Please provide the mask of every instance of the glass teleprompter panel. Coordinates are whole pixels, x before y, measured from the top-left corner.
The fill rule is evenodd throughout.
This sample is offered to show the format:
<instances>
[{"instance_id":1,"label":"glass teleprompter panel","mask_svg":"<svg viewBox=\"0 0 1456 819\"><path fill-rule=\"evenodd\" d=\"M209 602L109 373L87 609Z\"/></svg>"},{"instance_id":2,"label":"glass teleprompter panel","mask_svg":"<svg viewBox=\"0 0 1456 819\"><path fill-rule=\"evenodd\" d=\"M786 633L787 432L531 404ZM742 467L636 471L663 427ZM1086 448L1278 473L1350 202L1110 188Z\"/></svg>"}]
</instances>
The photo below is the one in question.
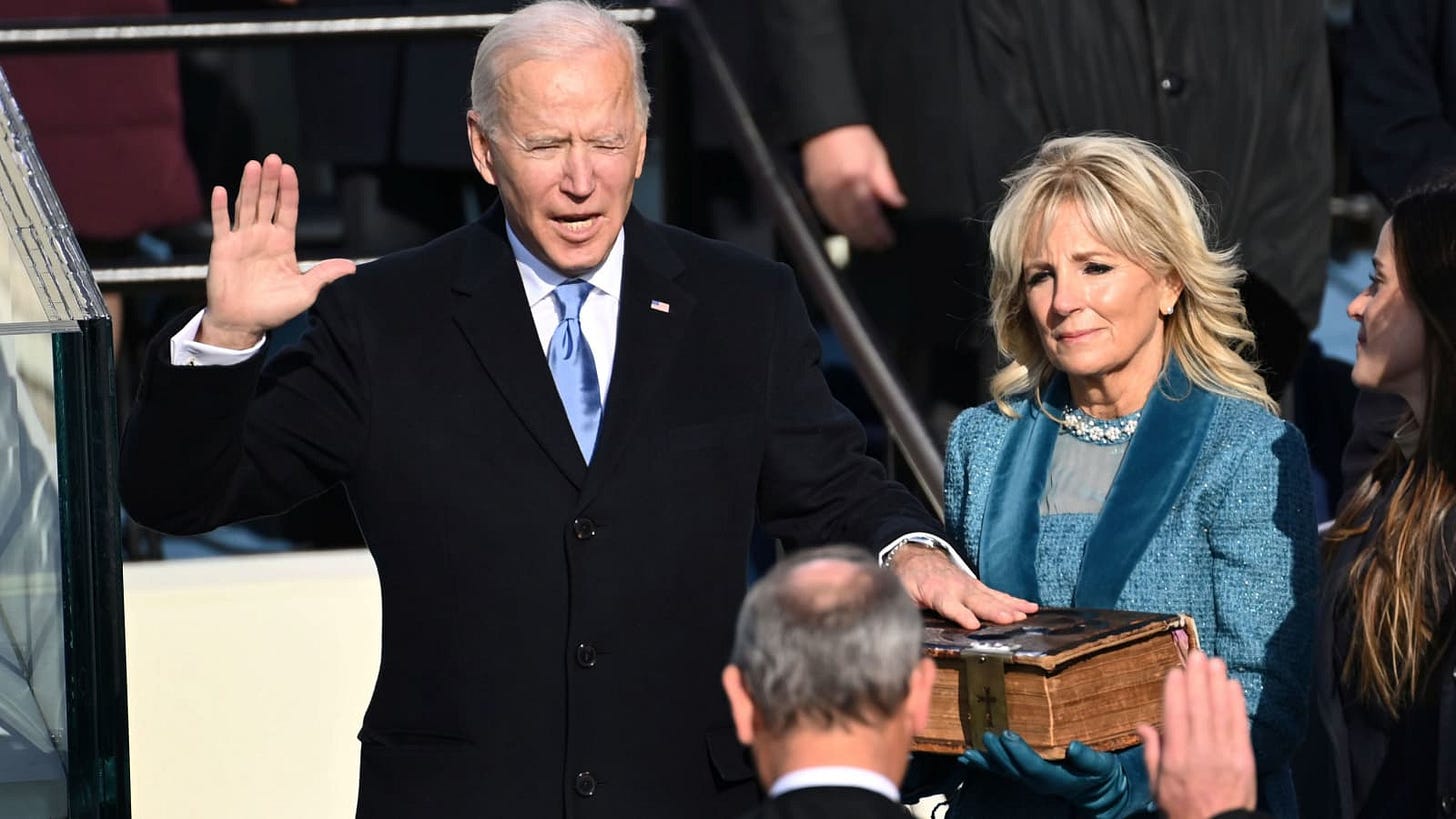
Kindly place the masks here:
<instances>
[{"instance_id":1,"label":"glass teleprompter panel","mask_svg":"<svg viewBox=\"0 0 1456 819\"><path fill-rule=\"evenodd\" d=\"M118 512L115 494L116 420L109 316L8 86L0 72L0 817L127 817L126 726Z\"/></svg>"},{"instance_id":2,"label":"glass teleprompter panel","mask_svg":"<svg viewBox=\"0 0 1456 819\"><path fill-rule=\"evenodd\" d=\"M37 153L35 146L4 76L0 72L0 333L77 331L77 322L107 317L103 301Z\"/></svg>"},{"instance_id":3,"label":"glass teleprompter panel","mask_svg":"<svg viewBox=\"0 0 1456 819\"><path fill-rule=\"evenodd\" d=\"M62 585L62 562L58 454L54 435L52 338L46 333L0 335L0 476L0 597L0 816L68 816L66 793L67 740ZM22 365L31 371L31 377L21 377Z\"/></svg>"}]
</instances>

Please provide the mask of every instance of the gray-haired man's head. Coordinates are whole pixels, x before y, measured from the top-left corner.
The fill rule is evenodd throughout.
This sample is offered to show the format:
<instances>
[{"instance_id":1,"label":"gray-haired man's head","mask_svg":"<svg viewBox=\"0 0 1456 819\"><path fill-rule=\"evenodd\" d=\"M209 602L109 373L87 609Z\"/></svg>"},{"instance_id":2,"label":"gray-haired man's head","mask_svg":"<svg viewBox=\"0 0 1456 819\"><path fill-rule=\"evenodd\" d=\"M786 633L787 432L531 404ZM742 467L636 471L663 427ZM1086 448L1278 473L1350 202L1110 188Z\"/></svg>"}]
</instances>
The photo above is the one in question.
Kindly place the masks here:
<instances>
[{"instance_id":1,"label":"gray-haired man's head","mask_svg":"<svg viewBox=\"0 0 1456 819\"><path fill-rule=\"evenodd\" d=\"M838 545L798 553L779 563L748 592L739 615L731 662L739 670L744 688L753 701L761 731L778 735L801 727L823 730L851 723L873 724L890 716L903 706L909 693L911 674L922 656L922 624L919 612L896 577L863 550Z\"/></svg>"},{"instance_id":2,"label":"gray-haired man's head","mask_svg":"<svg viewBox=\"0 0 1456 819\"><path fill-rule=\"evenodd\" d=\"M472 109L467 115L467 134L475 166L485 181L496 187L507 224L531 255L562 275L577 276L601 266L615 245L630 213L635 183L642 173L646 152L648 102L642 69L642 42L635 32L595 5L577 0L544 0L511 13L484 38L478 50L472 84Z\"/></svg>"},{"instance_id":3,"label":"gray-haired man's head","mask_svg":"<svg viewBox=\"0 0 1456 819\"><path fill-rule=\"evenodd\" d=\"M482 41L477 51L471 81L471 108L485 132L491 134L501 125L501 81L514 67L531 60L560 60L581 52L602 49L615 50L629 63L634 105L641 129L647 128L650 108L650 94L646 85L642 59L645 48L640 35L633 29L614 18L608 11L583 0L542 0L519 9L493 28Z\"/></svg>"}]
</instances>

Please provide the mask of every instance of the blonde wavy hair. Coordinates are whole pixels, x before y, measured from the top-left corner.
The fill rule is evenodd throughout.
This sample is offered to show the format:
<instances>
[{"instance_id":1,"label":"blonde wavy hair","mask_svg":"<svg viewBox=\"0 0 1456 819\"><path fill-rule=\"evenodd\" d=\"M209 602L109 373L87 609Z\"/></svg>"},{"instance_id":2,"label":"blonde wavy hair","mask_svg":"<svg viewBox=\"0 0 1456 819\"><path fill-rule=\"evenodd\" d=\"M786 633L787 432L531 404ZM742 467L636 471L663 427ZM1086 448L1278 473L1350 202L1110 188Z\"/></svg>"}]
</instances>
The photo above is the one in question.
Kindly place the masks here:
<instances>
[{"instance_id":1,"label":"blonde wavy hair","mask_svg":"<svg viewBox=\"0 0 1456 819\"><path fill-rule=\"evenodd\" d=\"M1236 262L1236 249L1211 250L1206 237L1207 204L1203 196L1172 160L1151 143L1127 136L1094 133L1046 140L1030 163L1003 180L1009 189L990 230L992 323L998 348L1011 362L991 378L990 391L1001 412L1015 418L1009 402L1015 396L1026 394L1040 407L1042 389L1055 373L1026 304L1023 261L1049 231L1061 204L1078 203L1097 239L1158 277L1176 276L1183 288L1172 314L1163 321L1164 350L1177 359L1191 382L1211 392L1252 401L1275 413L1278 407L1267 393L1263 379L1242 354L1253 350L1254 340L1237 287L1245 274Z\"/></svg>"}]
</instances>

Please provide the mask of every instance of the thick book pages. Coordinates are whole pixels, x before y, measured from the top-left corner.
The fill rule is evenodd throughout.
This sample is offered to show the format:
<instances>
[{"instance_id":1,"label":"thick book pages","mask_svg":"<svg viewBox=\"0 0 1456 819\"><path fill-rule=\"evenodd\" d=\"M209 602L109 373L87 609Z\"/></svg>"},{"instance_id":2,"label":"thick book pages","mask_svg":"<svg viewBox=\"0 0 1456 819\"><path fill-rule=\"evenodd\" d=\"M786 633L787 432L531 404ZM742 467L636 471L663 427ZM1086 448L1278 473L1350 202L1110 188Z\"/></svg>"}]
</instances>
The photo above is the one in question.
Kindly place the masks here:
<instances>
[{"instance_id":1,"label":"thick book pages","mask_svg":"<svg viewBox=\"0 0 1456 819\"><path fill-rule=\"evenodd\" d=\"M914 750L958 754L970 747L980 747L984 731L1014 730L1046 759L1063 759L1068 744L1075 739L1104 752L1138 744L1135 728L1141 722L1160 726L1162 683L1168 670L1182 665L1188 651L1198 647L1196 628L1190 616L1086 609L1045 608L1018 624L969 631L927 613L924 635L925 651L937 664L929 724L916 739Z\"/></svg>"}]
</instances>

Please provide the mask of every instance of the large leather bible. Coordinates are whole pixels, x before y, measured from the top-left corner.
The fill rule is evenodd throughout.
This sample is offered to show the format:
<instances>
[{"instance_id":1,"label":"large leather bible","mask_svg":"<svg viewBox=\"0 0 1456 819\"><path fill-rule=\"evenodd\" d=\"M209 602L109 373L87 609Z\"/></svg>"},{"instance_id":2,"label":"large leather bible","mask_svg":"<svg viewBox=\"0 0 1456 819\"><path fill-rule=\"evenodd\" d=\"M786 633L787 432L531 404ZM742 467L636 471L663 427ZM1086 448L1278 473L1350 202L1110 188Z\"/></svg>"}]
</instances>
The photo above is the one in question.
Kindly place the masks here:
<instances>
[{"instance_id":1,"label":"large leather bible","mask_svg":"<svg viewBox=\"0 0 1456 819\"><path fill-rule=\"evenodd\" d=\"M1196 627L1190 616L1086 609L1044 608L1021 622L1010 626L989 625L973 632L927 613L924 633L925 653L937 663L929 723L915 741L914 750L959 754L969 747L981 747L984 731L1014 730L1045 759L1062 759L1072 739L1098 750L1117 750L1139 743L1135 728L1141 722L1160 726L1162 683L1168 670L1182 665L1187 652L1198 647Z\"/></svg>"}]
</instances>

